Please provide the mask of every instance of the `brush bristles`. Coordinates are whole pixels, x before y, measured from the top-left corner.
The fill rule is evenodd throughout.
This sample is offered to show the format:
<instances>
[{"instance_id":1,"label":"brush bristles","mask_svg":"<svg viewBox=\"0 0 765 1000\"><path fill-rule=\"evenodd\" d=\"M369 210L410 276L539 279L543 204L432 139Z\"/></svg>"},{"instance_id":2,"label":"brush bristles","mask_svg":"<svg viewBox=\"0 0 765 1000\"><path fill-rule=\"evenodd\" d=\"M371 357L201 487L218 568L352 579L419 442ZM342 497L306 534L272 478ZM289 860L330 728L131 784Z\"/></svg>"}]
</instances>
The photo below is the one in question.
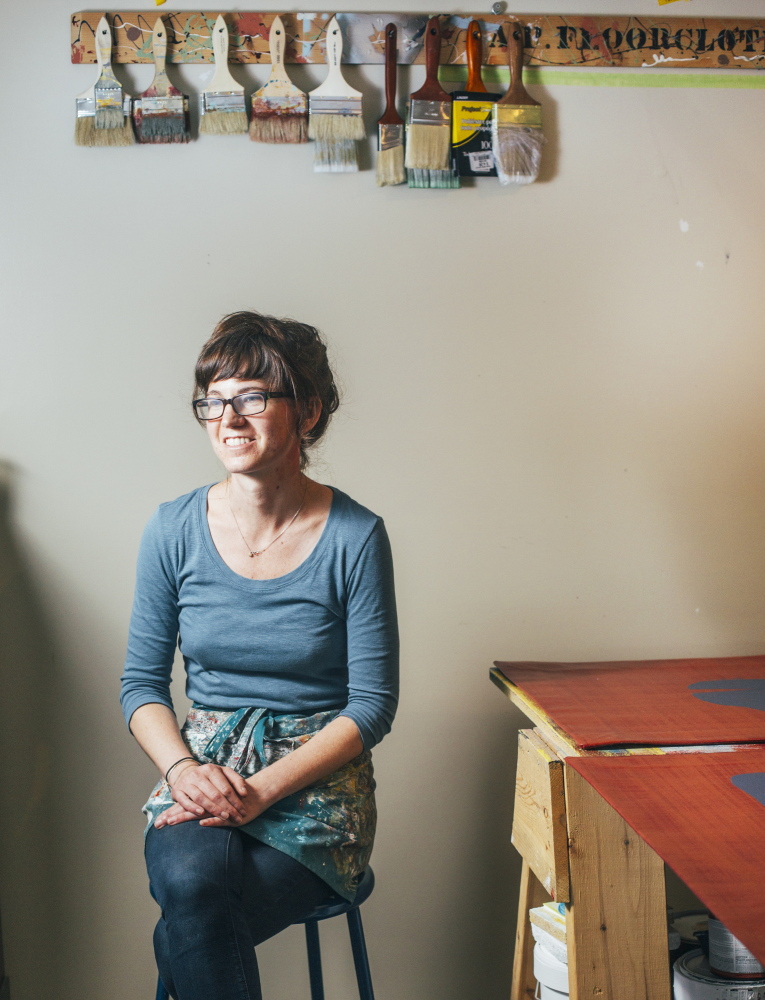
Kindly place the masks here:
<instances>
[{"instance_id":1,"label":"brush bristles","mask_svg":"<svg viewBox=\"0 0 765 1000\"><path fill-rule=\"evenodd\" d=\"M96 128L94 116L76 118L75 137L75 143L80 146L129 146L134 144L135 140L130 118L124 116L121 128L100 129Z\"/></svg>"},{"instance_id":2,"label":"brush bristles","mask_svg":"<svg viewBox=\"0 0 765 1000\"><path fill-rule=\"evenodd\" d=\"M248 132L248 124L246 111L233 111L209 110L200 117L199 130L201 134L212 135L242 134Z\"/></svg>"},{"instance_id":3,"label":"brush bristles","mask_svg":"<svg viewBox=\"0 0 765 1000\"><path fill-rule=\"evenodd\" d=\"M391 186L405 183L406 175L404 167L404 148L401 144L390 148L382 150L378 153L376 169L376 181L378 186Z\"/></svg>"},{"instance_id":4,"label":"brush bristles","mask_svg":"<svg viewBox=\"0 0 765 1000\"><path fill-rule=\"evenodd\" d=\"M451 146L449 125L447 124L429 125L412 124L408 127L406 155L406 167L412 169L436 171L447 171L450 167L450 156Z\"/></svg>"},{"instance_id":5,"label":"brush bristles","mask_svg":"<svg viewBox=\"0 0 765 1000\"><path fill-rule=\"evenodd\" d=\"M120 129L123 125L124 114L121 106L119 107L108 107L102 108L96 107L94 118L95 124L95 128L101 130Z\"/></svg>"},{"instance_id":6,"label":"brush bristles","mask_svg":"<svg viewBox=\"0 0 765 1000\"><path fill-rule=\"evenodd\" d=\"M413 188L448 189L457 189L461 187L461 181L459 175L449 170L441 170L437 171L416 169L406 169L408 187Z\"/></svg>"},{"instance_id":7,"label":"brush bristles","mask_svg":"<svg viewBox=\"0 0 765 1000\"><path fill-rule=\"evenodd\" d=\"M309 138L319 141L334 142L349 140L362 140L365 136L364 127L362 117L358 115L326 114L310 114L308 130Z\"/></svg>"},{"instance_id":8,"label":"brush bristles","mask_svg":"<svg viewBox=\"0 0 765 1000\"><path fill-rule=\"evenodd\" d=\"M140 121L136 121L136 135L139 142L156 144L171 143L184 143L189 141L190 135L184 115L153 115L144 113Z\"/></svg>"},{"instance_id":9,"label":"brush bristles","mask_svg":"<svg viewBox=\"0 0 765 1000\"><path fill-rule=\"evenodd\" d=\"M358 166L356 144L354 140L343 139L336 142L331 142L320 140L316 142L314 149L314 172L358 172Z\"/></svg>"},{"instance_id":10,"label":"brush bristles","mask_svg":"<svg viewBox=\"0 0 765 1000\"><path fill-rule=\"evenodd\" d=\"M249 127L249 136L252 141L276 144L293 143L304 143L308 141L308 115L304 113L272 113L267 115L253 114Z\"/></svg>"},{"instance_id":11,"label":"brush bristles","mask_svg":"<svg viewBox=\"0 0 765 1000\"><path fill-rule=\"evenodd\" d=\"M492 147L499 181L504 187L511 184L524 185L536 181L540 167L542 146L546 139L540 128L530 128L509 124L505 125L494 123L492 134Z\"/></svg>"}]
</instances>

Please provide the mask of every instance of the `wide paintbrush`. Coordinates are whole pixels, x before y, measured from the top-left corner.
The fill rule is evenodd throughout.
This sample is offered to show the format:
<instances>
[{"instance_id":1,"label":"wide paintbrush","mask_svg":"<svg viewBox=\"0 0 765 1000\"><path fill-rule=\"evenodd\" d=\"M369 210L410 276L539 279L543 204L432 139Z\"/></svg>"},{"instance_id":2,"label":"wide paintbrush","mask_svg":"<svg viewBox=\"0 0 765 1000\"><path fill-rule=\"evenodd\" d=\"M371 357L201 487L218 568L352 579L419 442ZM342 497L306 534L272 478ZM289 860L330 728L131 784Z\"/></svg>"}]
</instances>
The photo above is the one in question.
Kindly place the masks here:
<instances>
[{"instance_id":1,"label":"wide paintbrush","mask_svg":"<svg viewBox=\"0 0 765 1000\"><path fill-rule=\"evenodd\" d=\"M189 141L188 99L170 82L166 70L167 34L163 21L160 17L155 24L152 39L152 48L155 67L155 75L150 86L133 101L133 118L139 142L156 144L171 143L183 143Z\"/></svg>"},{"instance_id":2,"label":"wide paintbrush","mask_svg":"<svg viewBox=\"0 0 765 1000\"><path fill-rule=\"evenodd\" d=\"M135 142L130 114L130 98L125 95L111 68L112 35L106 17L101 17L95 33L95 46L99 75L94 85L77 97L75 139L77 146L120 146L131 145Z\"/></svg>"},{"instance_id":3,"label":"wide paintbrush","mask_svg":"<svg viewBox=\"0 0 765 1000\"><path fill-rule=\"evenodd\" d=\"M502 185L531 183L537 179L545 136L542 131L542 111L540 103L531 97L525 89L522 78L524 51L523 25L516 21L509 21L504 26L510 75L510 87L493 107L492 134L493 152L499 180Z\"/></svg>"},{"instance_id":4,"label":"wide paintbrush","mask_svg":"<svg viewBox=\"0 0 765 1000\"><path fill-rule=\"evenodd\" d=\"M308 141L308 96L294 85L287 74L284 64L286 36L282 19L276 14L270 30L269 41L271 61L271 72L267 83L252 95L251 101L252 107L249 134L253 141L272 143L300 143Z\"/></svg>"},{"instance_id":5,"label":"wide paintbrush","mask_svg":"<svg viewBox=\"0 0 765 1000\"><path fill-rule=\"evenodd\" d=\"M453 176L450 163L451 141L451 97L440 85L438 77L441 43L440 21L437 16L428 21L425 31L426 80L422 87L410 96L405 162L410 187L459 187L459 178Z\"/></svg>"},{"instance_id":6,"label":"wide paintbrush","mask_svg":"<svg viewBox=\"0 0 765 1000\"><path fill-rule=\"evenodd\" d=\"M215 74L209 86L203 91L202 98L199 131L204 134L239 134L248 132L248 122L245 107L244 88L235 81L228 68L228 55L229 41L228 28L223 17L219 15L212 30L212 42L215 64Z\"/></svg>"}]
</instances>

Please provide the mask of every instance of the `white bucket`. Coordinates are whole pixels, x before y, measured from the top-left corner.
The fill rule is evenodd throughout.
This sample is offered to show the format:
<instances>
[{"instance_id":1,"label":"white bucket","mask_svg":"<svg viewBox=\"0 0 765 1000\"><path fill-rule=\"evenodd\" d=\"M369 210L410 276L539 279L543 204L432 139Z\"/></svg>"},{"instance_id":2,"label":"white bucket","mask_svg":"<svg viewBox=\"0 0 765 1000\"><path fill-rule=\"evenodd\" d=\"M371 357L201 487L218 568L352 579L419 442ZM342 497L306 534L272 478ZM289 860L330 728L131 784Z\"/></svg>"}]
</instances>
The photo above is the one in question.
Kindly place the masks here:
<instances>
[{"instance_id":1,"label":"white bucket","mask_svg":"<svg viewBox=\"0 0 765 1000\"><path fill-rule=\"evenodd\" d=\"M537 1000L568 1000L570 994L561 992L552 989L538 982L536 996Z\"/></svg>"},{"instance_id":2,"label":"white bucket","mask_svg":"<svg viewBox=\"0 0 765 1000\"><path fill-rule=\"evenodd\" d=\"M559 1000L569 996L568 966L549 953L537 943L534 947L534 974L542 989L546 989L554 992L546 994L542 991L541 996L547 1000Z\"/></svg>"},{"instance_id":3,"label":"white bucket","mask_svg":"<svg viewBox=\"0 0 765 1000\"><path fill-rule=\"evenodd\" d=\"M712 972L700 948L684 954L674 964L674 975L673 979L675 1000L765 1000L765 979L754 981L741 981L737 982L719 977Z\"/></svg>"}]
</instances>

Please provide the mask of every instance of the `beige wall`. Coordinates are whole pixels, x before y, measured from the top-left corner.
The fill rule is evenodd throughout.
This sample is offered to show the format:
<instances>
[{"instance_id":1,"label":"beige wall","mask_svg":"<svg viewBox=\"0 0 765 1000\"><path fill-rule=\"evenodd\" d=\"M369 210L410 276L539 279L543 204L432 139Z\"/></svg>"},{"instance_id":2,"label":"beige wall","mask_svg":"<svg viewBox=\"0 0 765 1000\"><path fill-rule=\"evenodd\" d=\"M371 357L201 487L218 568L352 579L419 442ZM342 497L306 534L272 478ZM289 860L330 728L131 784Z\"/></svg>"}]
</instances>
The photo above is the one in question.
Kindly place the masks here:
<instances>
[{"instance_id":1,"label":"beige wall","mask_svg":"<svg viewBox=\"0 0 765 1000\"><path fill-rule=\"evenodd\" d=\"M514 737L520 719L487 680L493 658L614 658L755 653L763 650L764 459L763 91L541 88L551 138L543 183L514 193L487 183L460 192L377 190L371 170L352 176L313 176L309 148L257 148L243 139L205 139L186 147L78 150L71 141L74 96L92 81L93 68L68 65L68 8L49 0L24 5L15 49L4 54L4 302L2 447L12 501L2 514L3 659L0 896L14 1000L144 1000L152 995L151 903L142 866L140 809L155 776L121 723L117 699L138 534L155 506L219 474L187 407L193 358L215 321L226 311L250 307L307 320L325 330L345 387L345 401L315 472L385 517L395 549L403 642L403 697L395 729L376 754L382 812L375 863L380 885L365 909L375 983L380 1000L499 1000L507 995L518 865L508 840ZM261 948L267 998L308 996L302 941L296 928ZM328 997L354 997L345 929L326 928ZM656 13L656 0L566 0L567 11ZM352 74L369 93L370 120L378 117L380 72L365 66ZM722 13L729 5L697 0L662 9L669 15ZM736 14L761 14L756 0L736 0ZM561 10L528 0L526 10Z\"/></svg>"}]
</instances>

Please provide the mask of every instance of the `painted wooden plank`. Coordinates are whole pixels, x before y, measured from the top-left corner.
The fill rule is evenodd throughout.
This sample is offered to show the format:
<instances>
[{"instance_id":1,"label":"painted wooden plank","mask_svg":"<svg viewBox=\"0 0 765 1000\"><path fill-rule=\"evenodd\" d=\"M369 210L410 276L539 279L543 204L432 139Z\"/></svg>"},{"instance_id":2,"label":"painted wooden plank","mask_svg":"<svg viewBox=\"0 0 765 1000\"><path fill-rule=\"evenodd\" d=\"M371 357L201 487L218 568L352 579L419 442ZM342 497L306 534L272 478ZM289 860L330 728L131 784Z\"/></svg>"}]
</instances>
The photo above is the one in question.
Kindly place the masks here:
<instances>
[{"instance_id":1,"label":"painted wooden plank","mask_svg":"<svg viewBox=\"0 0 765 1000\"><path fill-rule=\"evenodd\" d=\"M663 861L577 771L567 765L564 769L568 828L571 902L567 909L567 942L569 962L570 1000L617 1000L671 1000L667 944L666 902Z\"/></svg>"},{"instance_id":2,"label":"painted wooden plank","mask_svg":"<svg viewBox=\"0 0 765 1000\"><path fill-rule=\"evenodd\" d=\"M536 995L536 981L533 969L533 952L534 942L530 925L529 910L539 906L548 901L549 897L528 863L524 860L522 868L519 899L518 918L516 930L514 960L510 996L510 1000L533 1000Z\"/></svg>"},{"instance_id":3,"label":"painted wooden plank","mask_svg":"<svg viewBox=\"0 0 765 1000\"><path fill-rule=\"evenodd\" d=\"M765 68L765 19L724 17L716 18L665 17L660 13L644 16L604 16L536 14L514 14L524 26L526 61L531 66L584 66L754 69ZM235 63L270 63L268 40L271 22L276 13L282 17L288 37L285 63L325 63L325 29L333 13L312 13L232 11L160 11L168 31L168 61L176 63L208 63L212 62L211 29L219 13L223 13L231 30L230 60ZM423 63L422 39L428 14L392 13L337 13L346 40L344 63L384 63L384 28L389 21L397 25L400 64ZM114 63L151 63L151 36L156 14L148 11L106 11L115 36ZM72 62L95 63L94 31L104 11L84 11L71 14ZM467 29L473 14L454 14L441 16L443 38L441 64L464 64ZM484 38L484 62L488 65L506 64L506 47L502 26L508 15L483 15L479 19Z\"/></svg>"},{"instance_id":4,"label":"painted wooden plank","mask_svg":"<svg viewBox=\"0 0 765 1000\"><path fill-rule=\"evenodd\" d=\"M511 841L527 863L553 900L565 902L569 900L569 880L563 764L553 750L533 730L520 730L518 736L518 752L514 811Z\"/></svg>"}]
</instances>

